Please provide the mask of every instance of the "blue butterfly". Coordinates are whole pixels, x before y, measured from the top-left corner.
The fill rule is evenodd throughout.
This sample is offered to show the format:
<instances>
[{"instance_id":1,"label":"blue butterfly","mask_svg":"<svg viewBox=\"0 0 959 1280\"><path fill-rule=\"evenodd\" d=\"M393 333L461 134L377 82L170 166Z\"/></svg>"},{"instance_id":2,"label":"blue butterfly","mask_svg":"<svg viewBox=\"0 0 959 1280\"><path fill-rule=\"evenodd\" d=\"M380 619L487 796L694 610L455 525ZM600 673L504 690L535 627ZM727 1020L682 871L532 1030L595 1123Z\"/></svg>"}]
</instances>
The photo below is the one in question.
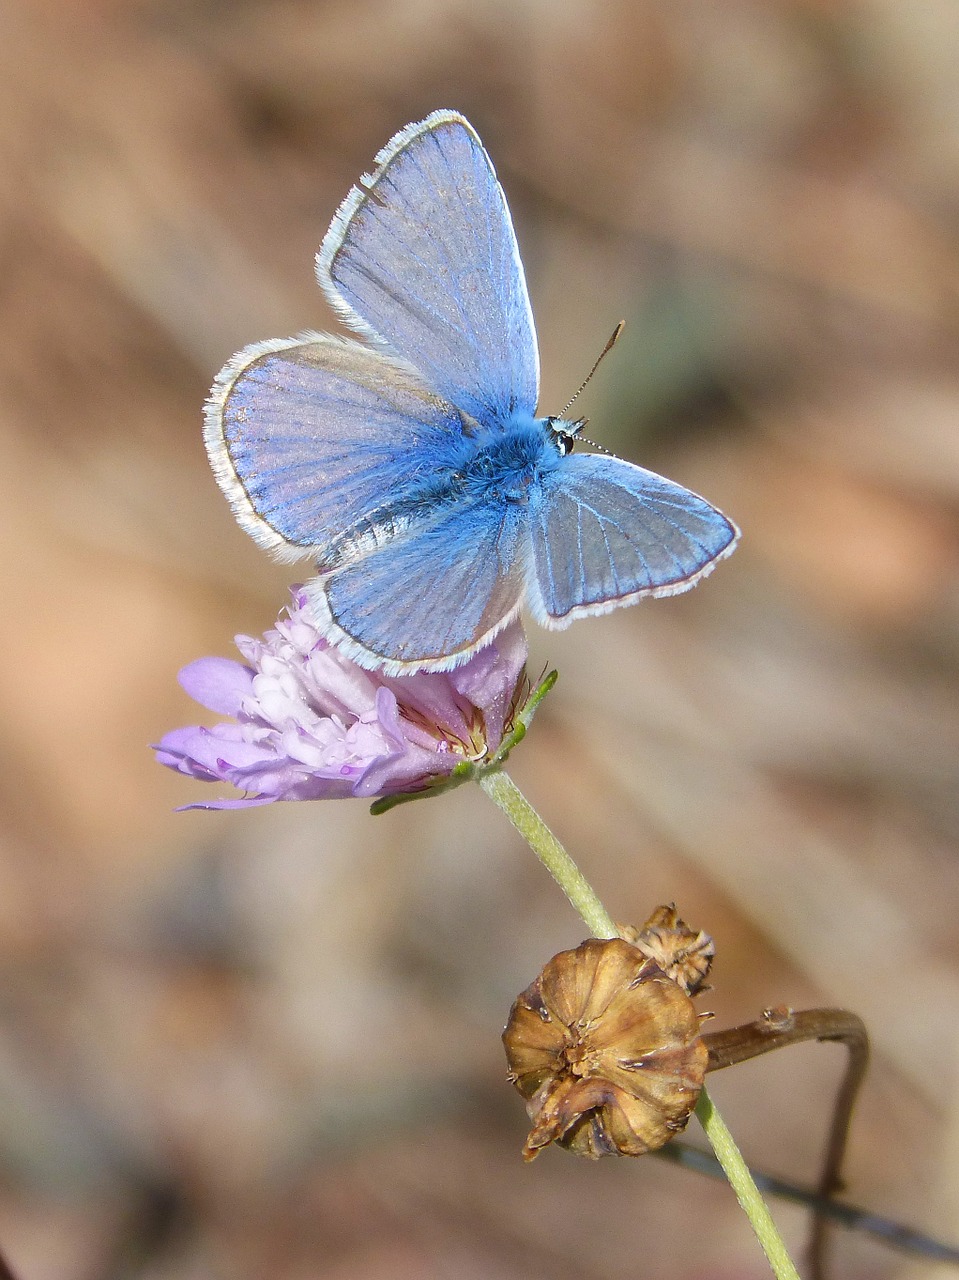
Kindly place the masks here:
<instances>
[{"instance_id":1,"label":"blue butterfly","mask_svg":"<svg viewBox=\"0 0 959 1280\"><path fill-rule=\"evenodd\" d=\"M304 588L322 633L362 666L392 675L455 668L491 640L525 605L540 624L554 629L641 599L686 591L734 549L739 531L721 512L693 493L649 471L608 455L571 453L582 423L537 416L539 355L525 277L504 193L478 135L460 114L442 109L396 133L340 207L316 257L317 280L343 321L370 344L313 332L247 346L219 372L205 409L205 438L214 473L243 529L283 560L314 557L320 574Z\"/></svg>"}]
</instances>

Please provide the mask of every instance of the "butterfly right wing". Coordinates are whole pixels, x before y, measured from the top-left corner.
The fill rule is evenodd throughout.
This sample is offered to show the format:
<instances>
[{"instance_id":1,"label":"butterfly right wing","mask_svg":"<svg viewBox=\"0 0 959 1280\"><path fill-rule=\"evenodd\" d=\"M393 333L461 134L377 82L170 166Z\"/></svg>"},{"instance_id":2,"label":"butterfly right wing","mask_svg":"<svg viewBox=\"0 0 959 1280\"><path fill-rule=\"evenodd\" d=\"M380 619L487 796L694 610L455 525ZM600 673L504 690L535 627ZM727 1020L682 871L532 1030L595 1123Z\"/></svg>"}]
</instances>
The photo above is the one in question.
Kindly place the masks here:
<instances>
[{"instance_id":1,"label":"butterfly right wing","mask_svg":"<svg viewBox=\"0 0 959 1280\"><path fill-rule=\"evenodd\" d=\"M602 614L644 598L677 594L692 588L735 548L740 530L720 511L693 492L663 477L615 457L583 454L565 457L542 477L530 500L530 554L527 569L527 599L534 617L543 626L560 630L579 617Z\"/></svg>"},{"instance_id":2,"label":"butterfly right wing","mask_svg":"<svg viewBox=\"0 0 959 1280\"><path fill-rule=\"evenodd\" d=\"M312 554L322 562L325 550L357 530L368 529L372 519L430 476L463 439L464 423L457 409L432 392L404 365L355 342L310 332L299 337L253 344L236 355L218 375L206 404L204 436L213 471L241 526L259 543L287 561Z\"/></svg>"}]
</instances>

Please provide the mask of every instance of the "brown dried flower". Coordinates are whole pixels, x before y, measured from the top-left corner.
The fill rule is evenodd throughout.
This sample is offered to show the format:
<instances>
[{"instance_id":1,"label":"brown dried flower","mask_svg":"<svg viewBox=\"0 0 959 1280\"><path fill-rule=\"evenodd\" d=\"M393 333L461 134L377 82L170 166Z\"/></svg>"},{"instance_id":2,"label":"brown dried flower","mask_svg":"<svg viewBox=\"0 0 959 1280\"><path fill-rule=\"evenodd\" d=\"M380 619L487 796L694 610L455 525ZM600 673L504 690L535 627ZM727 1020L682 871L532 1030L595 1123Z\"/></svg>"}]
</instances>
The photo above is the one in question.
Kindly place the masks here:
<instances>
[{"instance_id":1,"label":"brown dried flower","mask_svg":"<svg viewBox=\"0 0 959 1280\"><path fill-rule=\"evenodd\" d=\"M674 904L657 907L640 930L632 926L621 926L622 936L639 948L646 956L656 962L665 974L676 982L692 996L702 989L716 951L713 940L706 932L693 930L680 918Z\"/></svg>"},{"instance_id":2,"label":"brown dried flower","mask_svg":"<svg viewBox=\"0 0 959 1280\"><path fill-rule=\"evenodd\" d=\"M553 1140L587 1159L612 1154L639 1155L659 1147L684 1128L702 1087L708 1054L699 1034L700 1020L688 994L635 946L622 939L589 939L575 949L557 954L513 1006L504 1036L511 1081L527 1100L527 1109L533 1124L522 1154L528 1161Z\"/></svg>"}]
</instances>

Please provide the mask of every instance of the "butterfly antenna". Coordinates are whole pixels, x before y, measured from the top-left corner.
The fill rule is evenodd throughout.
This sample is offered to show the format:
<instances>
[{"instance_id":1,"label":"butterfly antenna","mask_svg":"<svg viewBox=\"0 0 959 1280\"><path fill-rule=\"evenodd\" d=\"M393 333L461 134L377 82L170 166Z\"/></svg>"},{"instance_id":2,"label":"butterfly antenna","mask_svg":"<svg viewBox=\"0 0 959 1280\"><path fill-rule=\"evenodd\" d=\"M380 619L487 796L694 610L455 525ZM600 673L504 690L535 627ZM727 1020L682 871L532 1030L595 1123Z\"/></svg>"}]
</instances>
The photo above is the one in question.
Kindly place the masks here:
<instances>
[{"instance_id":1,"label":"butterfly antenna","mask_svg":"<svg viewBox=\"0 0 959 1280\"><path fill-rule=\"evenodd\" d=\"M578 442L588 444L598 451L610 457L616 456L611 451L601 444L581 434L581 430L576 432L576 439ZM584 428L588 423L589 419L583 419L581 424Z\"/></svg>"},{"instance_id":2,"label":"butterfly antenna","mask_svg":"<svg viewBox=\"0 0 959 1280\"><path fill-rule=\"evenodd\" d=\"M573 396L557 417L564 418L569 410L589 383L602 361L618 340L625 326L625 321L620 321L613 332L589 373Z\"/></svg>"}]
</instances>

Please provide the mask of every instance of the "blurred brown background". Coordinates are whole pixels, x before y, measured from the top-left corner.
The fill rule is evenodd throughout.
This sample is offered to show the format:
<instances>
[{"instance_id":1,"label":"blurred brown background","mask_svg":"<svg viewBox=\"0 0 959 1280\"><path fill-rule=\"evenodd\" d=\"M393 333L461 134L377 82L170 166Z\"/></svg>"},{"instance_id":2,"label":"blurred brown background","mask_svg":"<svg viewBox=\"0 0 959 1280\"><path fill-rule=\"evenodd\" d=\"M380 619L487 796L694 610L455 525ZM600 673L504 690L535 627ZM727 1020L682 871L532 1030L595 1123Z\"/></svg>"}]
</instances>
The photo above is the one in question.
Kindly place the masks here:
<instances>
[{"instance_id":1,"label":"blurred brown background","mask_svg":"<svg viewBox=\"0 0 959 1280\"><path fill-rule=\"evenodd\" d=\"M235 526L203 456L198 411L214 372L239 345L334 323L313 281L312 256L337 204L394 130L440 106L464 110L483 135L511 200L539 325L547 411L564 404L621 316L629 327L582 402L596 439L703 492L743 525L742 549L695 593L533 638L532 670L556 664L562 678L512 769L620 919L640 922L662 900L714 934L720 951L708 1004L724 1026L774 1004L846 1004L868 1019L877 1054L855 1125L848 1169L850 1198L943 1235L959 1238L959 910L957 752L959 745L959 8L942 3L404 0L238 3L6 0L0 9L0 512L3 532L0 789L0 1241L23 1280L499 1278L751 1277L767 1273L727 1188L653 1160L582 1165L561 1151L521 1165L525 1113L504 1079L499 1033L510 1003L553 951L578 943L584 930L531 856L477 789L371 820L361 802L279 806L235 815L171 812L207 790L154 765L146 744L198 714L174 681L182 664L270 625L296 572L274 566ZM841 1052L806 1045L715 1078L714 1093L753 1163L802 1182L814 1179ZM842 1276L919 1278L932 1270L845 1234L836 1243ZM789 1241L802 1242L804 1213L776 1207Z\"/></svg>"}]
</instances>

